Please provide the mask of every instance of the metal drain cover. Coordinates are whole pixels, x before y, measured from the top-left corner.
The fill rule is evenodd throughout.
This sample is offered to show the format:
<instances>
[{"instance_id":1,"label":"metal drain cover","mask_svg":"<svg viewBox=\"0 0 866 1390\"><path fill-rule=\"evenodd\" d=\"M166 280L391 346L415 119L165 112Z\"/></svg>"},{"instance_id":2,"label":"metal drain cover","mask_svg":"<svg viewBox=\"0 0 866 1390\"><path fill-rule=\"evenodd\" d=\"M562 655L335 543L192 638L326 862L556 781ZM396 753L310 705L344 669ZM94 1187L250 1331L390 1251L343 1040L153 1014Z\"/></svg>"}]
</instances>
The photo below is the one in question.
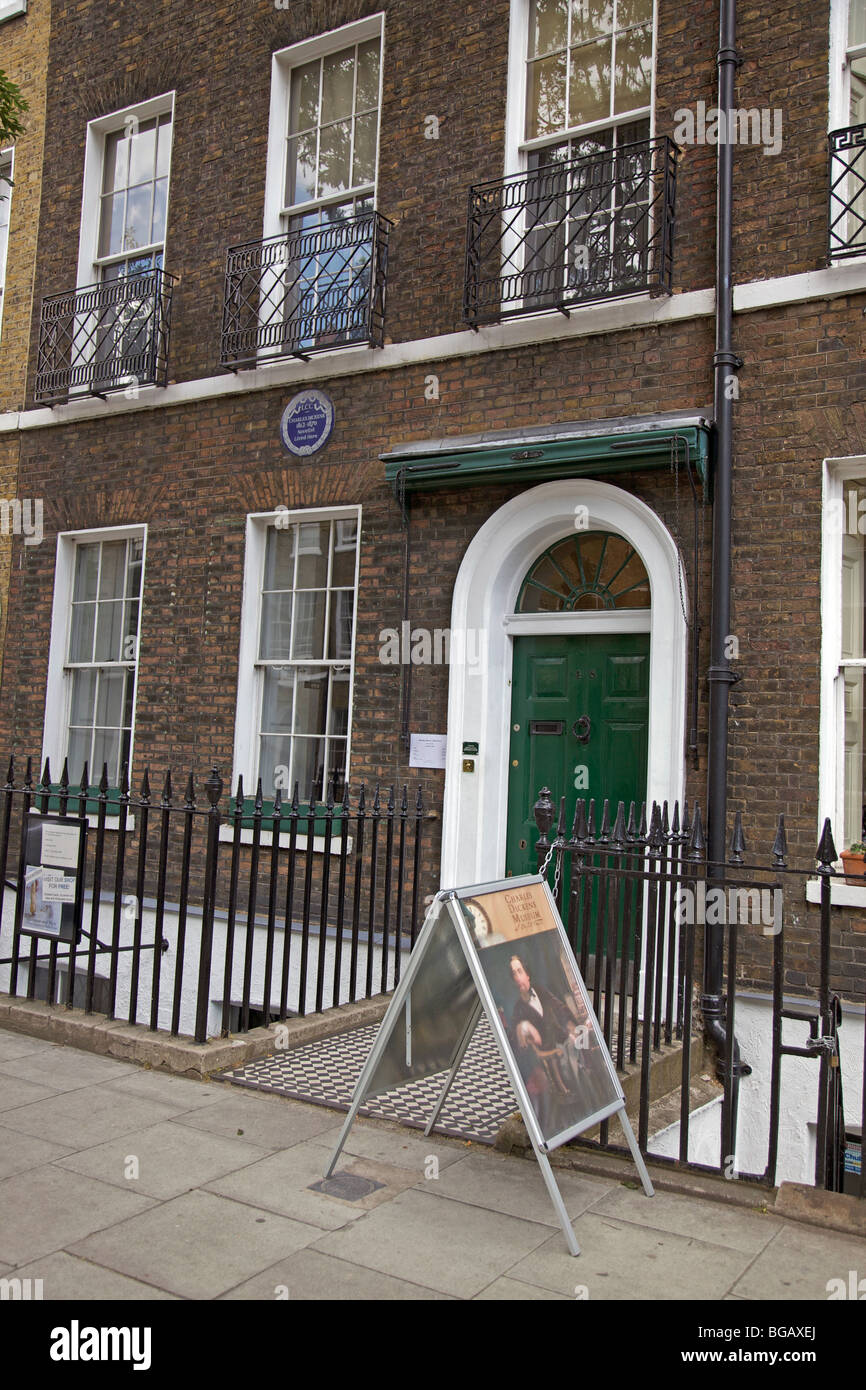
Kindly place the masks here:
<instances>
[{"instance_id":1,"label":"metal drain cover","mask_svg":"<svg viewBox=\"0 0 866 1390\"><path fill-rule=\"evenodd\" d=\"M308 1190L316 1191L345 1201L356 1202L383 1188L385 1184L362 1176L343 1171L335 1173L332 1177L310 1184Z\"/></svg>"}]
</instances>

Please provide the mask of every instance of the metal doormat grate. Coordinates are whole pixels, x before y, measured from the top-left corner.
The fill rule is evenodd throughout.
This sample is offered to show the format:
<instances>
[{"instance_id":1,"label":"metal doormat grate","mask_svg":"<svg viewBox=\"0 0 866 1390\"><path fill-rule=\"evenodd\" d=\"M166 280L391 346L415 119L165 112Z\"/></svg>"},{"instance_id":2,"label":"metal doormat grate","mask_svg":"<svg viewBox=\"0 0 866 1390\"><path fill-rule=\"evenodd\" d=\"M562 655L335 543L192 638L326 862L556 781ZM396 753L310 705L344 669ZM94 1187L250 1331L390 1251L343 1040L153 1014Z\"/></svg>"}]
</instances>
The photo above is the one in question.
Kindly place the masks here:
<instances>
[{"instance_id":1,"label":"metal doormat grate","mask_svg":"<svg viewBox=\"0 0 866 1390\"><path fill-rule=\"evenodd\" d=\"M327 1038L217 1074L216 1079L345 1111L349 1108L354 1088L380 1025L373 1024ZM482 1018L460 1067L434 1132L492 1145L502 1124L518 1107L488 1022ZM447 1074L443 1072L429 1078L413 1081L369 1100L359 1111L363 1115L387 1119L423 1131L436 1104Z\"/></svg>"}]
</instances>

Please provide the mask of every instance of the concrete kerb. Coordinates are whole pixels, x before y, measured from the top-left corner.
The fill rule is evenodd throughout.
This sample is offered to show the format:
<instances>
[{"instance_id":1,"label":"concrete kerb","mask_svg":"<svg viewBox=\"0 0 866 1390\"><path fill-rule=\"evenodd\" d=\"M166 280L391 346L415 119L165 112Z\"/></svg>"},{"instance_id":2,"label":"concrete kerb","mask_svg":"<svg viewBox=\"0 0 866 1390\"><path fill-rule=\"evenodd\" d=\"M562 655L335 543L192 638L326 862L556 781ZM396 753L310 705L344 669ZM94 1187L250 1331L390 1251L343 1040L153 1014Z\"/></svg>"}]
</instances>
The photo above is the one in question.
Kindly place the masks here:
<instances>
[{"instance_id":1,"label":"concrete kerb","mask_svg":"<svg viewBox=\"0 0 866 1390\"><path fill-rule=\"evenodd\" d=\"M175 1037L95 1014L87 1014L61 1006L0 994L0 1027L46 1040L183 1076L200 1079L227 1068L236 1068L280 1050L295 1048L324 1037L381 1021L389 999L385 996L339 1006L322 1014L288 1019L283 1023L255 1028L241 1036L213 1039L202 1045L184 1037Z\"/></svg>"}]
</instances>

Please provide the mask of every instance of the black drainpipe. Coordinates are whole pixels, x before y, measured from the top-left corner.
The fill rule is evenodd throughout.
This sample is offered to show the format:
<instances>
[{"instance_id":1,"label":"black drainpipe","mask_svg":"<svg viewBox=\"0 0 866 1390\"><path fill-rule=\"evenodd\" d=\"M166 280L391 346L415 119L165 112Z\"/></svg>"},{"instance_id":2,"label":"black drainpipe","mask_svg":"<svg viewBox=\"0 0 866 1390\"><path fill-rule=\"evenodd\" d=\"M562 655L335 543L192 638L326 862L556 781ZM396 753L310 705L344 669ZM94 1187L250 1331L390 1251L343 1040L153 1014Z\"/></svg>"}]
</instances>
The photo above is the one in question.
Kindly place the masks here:
<instances>
[{"instance_id":1,"label":"black drainpipe","mask_svg":"<svg viewBox=\"0 0 866 1390\"><path fill-rule=\"evenodd\" d=\"M717 218L716 336L714 400L717 442L713 514L712 622L710 647L708 780L707 787L709 880L724 880L726 839L729 688L738 678L731 669L726 650L731 618L731 543L733 408L737 372L743 361L732 351L733 290L732 273L733 150L731 113L734 108L735 72L741 60L736 49L736 0L720 0L720 35L718 56L718 108L724 115L724 137L718 143ZM721 1070L725 1069L729 1045L723 992L724 925L705 926L704 989L701 1002L705 1031L719 1046ZM730 1038L733 1060L730 1105L724 1108L722 1126L722 1158L734 1152L739 1077L752 1070L740 1060L736 1038Z\"/></svg>"}]
</instances>

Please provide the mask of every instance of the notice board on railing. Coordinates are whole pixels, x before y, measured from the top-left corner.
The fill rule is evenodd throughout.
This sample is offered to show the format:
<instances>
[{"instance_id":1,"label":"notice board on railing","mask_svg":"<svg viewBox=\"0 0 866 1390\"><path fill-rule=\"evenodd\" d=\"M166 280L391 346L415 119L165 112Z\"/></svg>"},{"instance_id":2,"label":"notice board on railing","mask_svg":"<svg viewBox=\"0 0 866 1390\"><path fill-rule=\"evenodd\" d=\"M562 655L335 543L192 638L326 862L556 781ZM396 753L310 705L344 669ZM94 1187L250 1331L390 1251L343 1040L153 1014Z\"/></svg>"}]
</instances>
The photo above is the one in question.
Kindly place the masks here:
<instances>
[{"instance_id":1,"label":"notice board on railing","mask_svg":"<svg viewBox=\"0 0 866 1390\"><path fill-rule=\"evenodd\" d=\"M31 812L25 834L23 871L19 878L18 891L23 901L19 908L21 932L65 942L79 941L80 932L87 823L86 818L66 817Z\"/></svg>"}]
</instances>

